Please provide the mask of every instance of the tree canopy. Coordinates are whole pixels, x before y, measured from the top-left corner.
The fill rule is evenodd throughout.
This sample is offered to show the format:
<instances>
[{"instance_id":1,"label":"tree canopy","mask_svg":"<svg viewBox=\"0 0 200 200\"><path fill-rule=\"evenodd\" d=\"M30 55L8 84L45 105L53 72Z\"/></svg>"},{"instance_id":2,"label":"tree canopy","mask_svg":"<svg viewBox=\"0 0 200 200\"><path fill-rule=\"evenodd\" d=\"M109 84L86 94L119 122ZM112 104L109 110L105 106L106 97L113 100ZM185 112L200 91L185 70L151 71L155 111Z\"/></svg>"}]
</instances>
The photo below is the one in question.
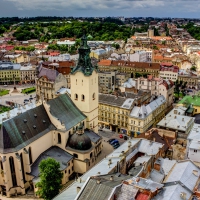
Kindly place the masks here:
<instances>
[{"instance_id":1,"label":"tree canopy","mask_svg":"<svg viewBox=\"0 0 200 200\"><path fill-rule=\"evenodd\" d=\"M55 160L52 158L48 158L46 159L41 161L39 165L40 175L40 182L38 182L36 186L39 188L37 192L38 195L46 200L50 200L54 198L59 192L60 188L61 190L62 177L63 175L60 170L60 163Z\"/></svg>"}]
</instances>

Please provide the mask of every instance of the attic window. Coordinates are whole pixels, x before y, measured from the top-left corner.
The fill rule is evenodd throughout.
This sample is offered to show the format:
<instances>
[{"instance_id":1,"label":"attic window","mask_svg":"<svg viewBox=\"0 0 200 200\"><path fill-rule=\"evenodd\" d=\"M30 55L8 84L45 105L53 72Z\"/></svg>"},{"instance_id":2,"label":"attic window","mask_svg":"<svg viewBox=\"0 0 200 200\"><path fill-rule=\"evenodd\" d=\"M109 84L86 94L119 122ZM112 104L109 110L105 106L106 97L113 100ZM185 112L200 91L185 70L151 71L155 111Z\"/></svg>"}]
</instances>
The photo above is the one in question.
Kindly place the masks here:
<instances>
[{"instance_id":1,"label":"attic window","mask_svg":"<svg viewBox=\"0 0 200 200\"><path fill-rule=\"evenodd\" d=\"M23 120L25 124L27 121L26 119Z\"/></svg>"},{"instance_id":2,"label":"attic window","mask_svg":"<svg viewBox=\"0 0 200 200\"><path fill-rule=\"evenodd\" d=\"M33 125L33 128L36 129L36 125Z\"/></svg>"},{"instance_id":3,"label":"attic window","mask_svg":"<svg viewBox=\"0 0 200 200\"><path fill-rule=\"evenodd\" d=\"M44 121L43 119L43 123L46 123L45 119Z\"/></svg>"},{"instance_id":4,"label":"attic window","mask_svg":"<svg viewBox=\"0 0 200 200\"><path fill-rule=\"evenodd\" d=\"M25 135L25 131L22 131L22 134Z\"/></svg>"},{"instance_id":5,"label":"attic window","mask_svg":"<svg viewBox=\"0 0 200 200\"><path fill-rule=\"evenodd\" d=\"M35 119L37 116L37 114L34 114Z\"/></svg>"}]
</instances>

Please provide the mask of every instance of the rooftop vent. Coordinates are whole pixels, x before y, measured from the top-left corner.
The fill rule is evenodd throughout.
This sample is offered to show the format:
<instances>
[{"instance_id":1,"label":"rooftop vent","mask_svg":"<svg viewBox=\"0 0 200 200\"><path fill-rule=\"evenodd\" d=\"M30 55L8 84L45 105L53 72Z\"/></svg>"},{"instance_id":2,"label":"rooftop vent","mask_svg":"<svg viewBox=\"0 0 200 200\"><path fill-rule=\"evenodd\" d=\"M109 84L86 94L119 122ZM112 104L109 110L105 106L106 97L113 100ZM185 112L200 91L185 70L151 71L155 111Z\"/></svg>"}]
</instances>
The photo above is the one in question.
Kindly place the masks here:
<instances>
[{"instance_id":1,"label":"rooftop vent","mask_svg":"<svg viewBox=\"0 0 200 200\"><path fill-rule=\"evenodd\" d=\"M36 125L33 125L33 128L36 129Z\"/></svg>"},{"instance_id":2,"label":"rooftop vent","mask_svg":"<svg viewBox=\"0 0 200 200\"><path fill-rule=\"evenodd\" d=\"M43 123L46 123L45 119L44 121L43 119Z\"/></svg>"},{"instance_id":3,"label":"rooftop vent","mask_svg":"<svg viewBox=\"0 0 200 200\"><path fill-rule=\"evenodd\" d=\"M34 114L35 119L37 116L37 114Z\"/></svg>"},{"instance_id":4,"label":"rooftop vent","mask_svg":"<svg viewBox=\"0 0 200 200\"><path fill-rule=\"evenodd\" d=\"M22 131L22 134L25 135L25 131Z\"/></svg>"},{"instance_id":5,"label":"rooftop vent","mask_svg":"<svg viewBox=\"0 0 200 200\"><path fill-rule=\"evenodd\" d=\"M26 119L23 120L25 124L27 121Z\"/></svg>"}]
</instances>

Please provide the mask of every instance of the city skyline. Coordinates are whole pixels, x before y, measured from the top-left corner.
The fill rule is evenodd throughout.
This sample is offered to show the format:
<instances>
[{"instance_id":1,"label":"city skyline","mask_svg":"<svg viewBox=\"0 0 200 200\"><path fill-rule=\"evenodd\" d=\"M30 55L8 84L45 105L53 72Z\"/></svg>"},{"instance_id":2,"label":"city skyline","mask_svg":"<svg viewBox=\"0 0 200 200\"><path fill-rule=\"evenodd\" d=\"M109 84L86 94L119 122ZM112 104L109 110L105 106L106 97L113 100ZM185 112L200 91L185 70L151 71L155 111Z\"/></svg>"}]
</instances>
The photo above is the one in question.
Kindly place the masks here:
<instances>
[{"instance_id":1,"label":"city skyline","mask_svg":"<svg viewBox=\"0 0 200 200\"><path fill-rule=\"evenodd\" d=\"M0 8L0 17L12 17L16 16L21 17L49 16L58 16L65 17L63 16L86 17L98 17L113 16L136 17L166 17L189 18L199 18L198 11L200 7L198 1L179 0L175 1L168 2L160 0L152 0L148 1L142 0L126 0L122 1L116 0L88 0L84 1L84 3L80 0L68 1L60 0L56 1L50 0L34 0L30 1L18 0L0 0L1 7Z\"/></svg>"}]
</instances>

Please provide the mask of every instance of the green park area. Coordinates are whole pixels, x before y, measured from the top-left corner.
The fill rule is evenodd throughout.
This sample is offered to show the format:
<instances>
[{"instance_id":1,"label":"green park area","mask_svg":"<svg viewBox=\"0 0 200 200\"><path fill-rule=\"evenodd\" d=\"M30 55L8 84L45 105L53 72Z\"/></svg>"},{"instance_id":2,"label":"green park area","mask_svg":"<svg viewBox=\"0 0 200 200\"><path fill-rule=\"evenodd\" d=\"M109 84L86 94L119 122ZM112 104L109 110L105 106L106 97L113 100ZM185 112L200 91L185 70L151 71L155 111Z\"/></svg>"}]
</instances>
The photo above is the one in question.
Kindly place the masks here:
<instances>
[{"instance_id":1,"label":"green park area","mask_svg":"<svg viewBox=\"0 0 200 200\"><path fill-rule=\"evenodd\" d=\"M29 94L35 92L36 90L36 88L34 87L29 87L31 88L22 89L21 93L25 94Z\"/></svg>"},{"instance_id":2,"label":"green park area","mask_svg":"<svg viewBox=\"0 0 200 200\"><path fill-rule=\"evenodd\" d=\"M192 104L194 106L200 106L200 96L198 95L194 96L190 96L189 95L185 96L182 100L178 102L178 104L182 104L191 105Z\"/></svg>"},{"instance_id":3,"label":"green park area","mask_svg":"<svg viewBox=\"0 0 200 200\"><path fill-rule=\"evenodd\" d=\"M0 90L0 96L3 96L9 94L9 90L1 89Z\"/></svg>"}]
</instances>

